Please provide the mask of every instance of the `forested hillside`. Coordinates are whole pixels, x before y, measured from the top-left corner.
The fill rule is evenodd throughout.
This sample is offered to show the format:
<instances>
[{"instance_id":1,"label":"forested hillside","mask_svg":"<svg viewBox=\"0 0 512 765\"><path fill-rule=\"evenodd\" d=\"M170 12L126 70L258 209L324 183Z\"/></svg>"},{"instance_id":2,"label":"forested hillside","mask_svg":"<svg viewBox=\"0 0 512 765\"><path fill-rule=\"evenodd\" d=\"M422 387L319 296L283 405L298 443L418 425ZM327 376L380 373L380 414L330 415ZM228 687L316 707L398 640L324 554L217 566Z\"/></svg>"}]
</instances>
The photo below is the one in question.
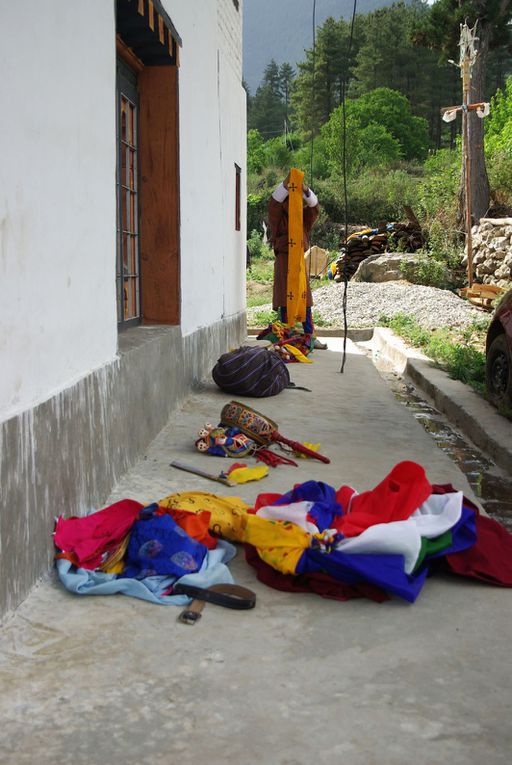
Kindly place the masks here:
<instances>
[{"instance_id":1,"label":"forested hillside","mask_svg":"<svg viewBox=\"0 0 512 765\"><path fill-rule=\"evenodd\" d=\"M244 0L243 9L243 34L244 60L243 65L244 79L253 95L261 81L266 66L273 59L279 64L288 62L294 67L303 57L305 49L312 46L312 18L313 0ZM353 0L316 0L316 23L322 25L328 17L341 18L349 18L353 7ZM357 6L360 13L364 14L377 8L391 4L392 0L358 0Z\"/></svg>"},{"instance_id":2,"label":"forested hillside","mask_svg":"<svg viewBox=\"0 0 512 765\"><path fill-rule=\"evenodd\" d=\"M511 34L512 0L438 0L431 5L424 0L409 0L356 15L352 39L350 19L328 17L317 28L315 50L310 44L298 62L269 60L260 86L248 99L248 148L249 232L262 226L268 194L291 165L301 167L321 198L323 215L317 228L318 243L335 248L339 246L339 229L347 214L349 222L373 226L379 221L401 218L405 204L413 207L428 234L428 253L444 261L460 257L461 208L464 194L459 194L461 168L460 117L447 125L441 118L441 107L462 103L461 72L448 58L458 63L460 24L467 20L472 27L478 20L478 54L474 63L470 97L473 102L492 101L490 114L484 121L471 112L469 149L473 171L473 211L476 219L491 210L509 209L512 202L512 79ZM343 166L347 171L348 209L344 204ZM345 121L343 117L343 93L345 97Z\"/></svg>"}]
</instances>

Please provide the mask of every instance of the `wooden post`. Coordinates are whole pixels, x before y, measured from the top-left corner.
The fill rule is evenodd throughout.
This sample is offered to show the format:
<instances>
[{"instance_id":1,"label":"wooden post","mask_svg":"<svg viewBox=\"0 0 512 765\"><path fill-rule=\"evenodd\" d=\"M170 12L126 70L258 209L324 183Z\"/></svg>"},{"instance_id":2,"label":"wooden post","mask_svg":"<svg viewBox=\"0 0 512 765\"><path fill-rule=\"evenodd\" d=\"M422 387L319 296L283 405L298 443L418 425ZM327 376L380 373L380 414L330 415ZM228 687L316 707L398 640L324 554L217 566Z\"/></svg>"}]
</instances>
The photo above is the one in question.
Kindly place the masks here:
<instances>
[{"instance_id":1,"label":"wooden post","mask_svg":"<svg viewBox=\"0 0 512 765\"><path fill-rule=\"evenodd\" d=\"M469 113L468 108L469 104L470 76L470 60L466 54L462 66L463 92L463 106L462 110L463 130L463 145L465 169L465 196L466 230L467 266L468 282L468 286L471 287L473 282L472 234L471 191L471 166L469 146Z\"/></svg>"}]
</instances>

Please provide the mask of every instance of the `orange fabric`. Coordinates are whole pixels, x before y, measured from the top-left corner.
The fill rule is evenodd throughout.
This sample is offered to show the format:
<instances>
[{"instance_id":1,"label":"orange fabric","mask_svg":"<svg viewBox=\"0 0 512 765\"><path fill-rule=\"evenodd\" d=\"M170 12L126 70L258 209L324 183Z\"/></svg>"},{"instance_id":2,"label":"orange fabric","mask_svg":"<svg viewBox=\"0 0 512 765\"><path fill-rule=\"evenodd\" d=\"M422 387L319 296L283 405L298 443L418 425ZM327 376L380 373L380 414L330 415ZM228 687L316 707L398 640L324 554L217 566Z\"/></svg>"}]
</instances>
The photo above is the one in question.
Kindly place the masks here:
<instances>
[{"instance_id":1,"label":"orange fabric","mask_svg":"<svg viewBox=\"0 0 512 765\"><path fill-rule=\"evenodd\" d=\"M287 312L287 322L294 327L295 321L305 321L306 315L307 281L305 268L303 226L303 187L304 173L293 167L290 172L288 187L289 198L288 209L288 265L286 306Z\"/></svg>"},{"instance_id":2,"label":"orange fabric","mask_svg":"<svg viewBox=\"0 0 512 765\"><path fill-rule=\"evenodd\" d=\"M176 522L190 537L203 544L209 549L214 549L217 545L217 540L209 534L209 527L211 516L210 511L201 511L197 513L179 509L171 509L159 507L159 514L169 514Z\"/></svg>"}]
</instances>

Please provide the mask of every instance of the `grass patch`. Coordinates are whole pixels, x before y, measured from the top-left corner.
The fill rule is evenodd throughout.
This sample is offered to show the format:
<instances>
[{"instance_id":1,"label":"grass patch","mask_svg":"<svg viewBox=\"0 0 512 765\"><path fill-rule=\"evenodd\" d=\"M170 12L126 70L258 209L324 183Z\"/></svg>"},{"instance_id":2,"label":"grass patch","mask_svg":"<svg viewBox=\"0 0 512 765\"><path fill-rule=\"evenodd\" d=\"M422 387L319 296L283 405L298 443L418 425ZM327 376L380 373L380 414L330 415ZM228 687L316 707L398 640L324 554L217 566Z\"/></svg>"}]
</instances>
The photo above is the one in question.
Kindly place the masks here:
<instances>
[{"instance_id":1,"label":"grass patch","mask_svg":"<svg viewBox=\"0 0 512 765\"><path fill-rule=\"evenodd\" d=\"M483 321L473 323L463 330L458 331L446 329L430 330L421 327L413 317L403 314L398 314L392 318L385 316L380 317L379 323L390 328L413 346L418 347L453 379L459 380L469 385L481 394L485 394L485 354L482 349L485 344L485 334L486 328Z\"/></svg>"}]
</instances>

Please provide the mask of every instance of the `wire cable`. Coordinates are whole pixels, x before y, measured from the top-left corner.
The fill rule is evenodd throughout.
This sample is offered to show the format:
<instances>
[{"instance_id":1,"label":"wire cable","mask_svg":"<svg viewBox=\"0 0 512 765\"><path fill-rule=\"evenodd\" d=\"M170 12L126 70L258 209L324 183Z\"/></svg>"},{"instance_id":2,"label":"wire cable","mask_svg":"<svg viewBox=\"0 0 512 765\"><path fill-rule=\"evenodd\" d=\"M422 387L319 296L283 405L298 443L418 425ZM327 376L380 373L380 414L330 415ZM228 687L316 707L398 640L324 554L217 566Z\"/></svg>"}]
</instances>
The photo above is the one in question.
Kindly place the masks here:
<instances>
[{"instance_id":1,"label":"wire cable","mask_svg":"<svg viewBox=\"0 0 512 765\"><path fill-rule=\"evenodd\" d=\"M357 0L354 0L347 53L347 61L342 86L342 154L343 158L342 167L345 214L345 251L343 271L343 280L344 286L342 302L344 329L342 362L340 370L340 374L344 372L346 357L346 349L348 329L347 314L348 270L348 201L347 178L346 139L346 89L347 85L351 50L352 46L357 4Z\"/></svg>"}]
</instances>

